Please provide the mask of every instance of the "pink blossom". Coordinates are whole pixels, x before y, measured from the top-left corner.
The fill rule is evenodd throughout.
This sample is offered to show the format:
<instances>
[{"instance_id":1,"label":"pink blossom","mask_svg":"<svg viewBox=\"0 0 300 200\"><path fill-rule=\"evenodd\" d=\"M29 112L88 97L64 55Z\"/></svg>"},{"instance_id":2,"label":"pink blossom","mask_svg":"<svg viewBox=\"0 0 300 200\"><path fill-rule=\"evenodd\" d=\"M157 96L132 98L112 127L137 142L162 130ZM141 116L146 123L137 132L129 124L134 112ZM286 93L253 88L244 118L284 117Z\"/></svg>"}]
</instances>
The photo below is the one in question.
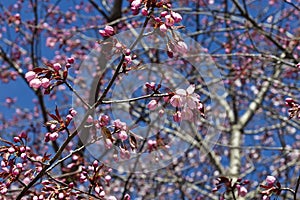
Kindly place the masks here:
<instances>
[{"instance_id":1,"label":"pink blossom","mask_svg":"<svg viewBox=\"0 0 300 200\"><path fill-rule=\"evenodd\" d=\"M110 117L106 115L102 115L99 117L100 125L101 126L107 126L108 125L110 121Z\"/></svg>"},{"instance_id":2,"label":"pink blossom","mask_svg":"<svg viewBox=\"0 0 300 200\"><path fill-rule=\"evenodd\" d=\"M152 139L148 140L147 145L148 143L148 148L149 152L153 151L156 147L157 143L155 140L150 140Z\"/></svg>"},{"instance_id":3,"label":"pink blossom","mask_svg":"<svg viewBox=\"0 0 300 200\"><path fill-rule=\"evenodd\" d=\"M161 17L165 17L168 13L168 11L163 11L160 13Z\"/></svg>"},{"instance_id":4,"label":"pink blossom","mask_svg":"<svg viewBox=\"0 0 300 200\"><path fill-rule=\"evenodd\" d=\"M126 62L127 63L131 63L132 59L131 60L131 56L125 56L125 58L124 58Z\"/></svg>"},{"instance_id":5,"label":"pink blossom","mask_svg":"<svg viewBox=\"0 0 300 200\"><path fill-rule=\"evenodd\" d=\"M73 64L75 61L74 57L71 57L67 59L67 61L69 64Z\"/></svg>"},{"instance_id":6,"label":"pink blossom","mask_svg":"<svg viewBox=\"0 0 300 200\"><path fill-rule=\"evenodd\" d=\"M276 179L274 176L267 176L266 181L268 185L273 185L275 183Z\"/></svg>"},{"instance_id":7,"label":"pink blossom","mask_svg":"<svg viewBox=\"0 0 300 200\"><path fill-rule=\"evenodd\" d=\"M13 138L14 142L17 143L21 141L20 138L21 137L17 137L17 136Z\"/></svg>"},{"instance_id":8,"label":"pink blossom","mask_svg":"<svg viewBox=\"0 0 300 200\"><path fill-rule=\"evenodd\" d=\"M11 147L9 149L8 147L8 151L11 155L12 154L15 152L15 148Z\"/></svg>"},{"instance_id":9,"label":"pink blossom","mask_svg":"<svg viewBox=\"0 0 300 200\"><path fill-rule=\"evenodd\" d=\"M50 133L49 138L51 141L55 141L58 137L58 133L56 132L52 132L54 133Z\"/></svg>"},{"instance_id":10,"label":"pink blossom","mask_svg":"<svg viewBox=\"0 0 300 200\"><path fill-rule=\"evenodd\" d=\"M105 146L107 149L111 149L111 148L113 145L112 141L110 139L106 138L105 141Z\"/></svg>"},{"instance_id":11,"label":"pink blossom","mask_svg":"<svg viewBox=\"0 0 300 200\"><path fill-rule=\"evenodd\" d=\"M182 99L180 95L175 94L175 95L171 97L170 102L170 104L174 107L182 107Z\"/></svg>"},{"instance_id":12,"label":"pink blossom","mask_svg":"<svg viewBox=\"0 0 300 200\"><path fill-rule=\"evenodd\" d=\"M106 175L105 178L105 179L108 183L111 179L111 176L110 175Z\"/></svg>"},{"instance_id":13,"label":"pink blossom","mask_svg":"<svg viewBox=\"0 0 300 200\"><path fill-rule=\"evenodd\" d=\"M164 24L163 23L160 27L160 31L165 32L167 32L168 29L166 25Z\"/></svg>"},{"instance_id":14,"label":"pink blossom","mask_svg":"<svg viewBox=\"0 0 300 200\"><path fill-rule=\"evenodd\" d=\"M69 111L69 112L74 118L77 114L77 111L73 108L72 107Z\"/></svg>"},{"instance_id":15,"label":"pink blossom","mask_svg":"<svg viewBox=\"0 0 300 200\"><path fill-rule=\"evenodd\" d=\"M108 35L105 30L99 30L99 34L104 37L108 36Z\"/></svg>"},{"instance_id":16,"label":"pink blossom","mask_svg":"<svg viewBox=\"0 0 300 200\"><path fill-rule=\"evenodd\" d=\"M243 186L241 186L238 190L238 192L239 196L244 197L245 197L248 192L248 190Z\"/></svg>"},{"instance_id":17,"label":"pink blossom","mask_svg":"<svg viewBox=\"0 0 300 200\"><path fill-rule=\"evenodd\" d=\"M131 200L131 198L129 194L125 194L124 199L125 200Z\"/></svg>"},{"instance_id":18,"label":"pink blossom","mask_svg":"<svg viewBox=\"0 0 300 200\"><path fill-rule=\"evenodd\" d=\"M51 47L51 48L54 47L57 41L57 39L53 37L47 37L46 42L46 46Z\"/></svg>"},{"instance_id":19,"label":"pink blossom","mask_svg":"<svg viewBox=\"0 0 300 200\"><path fill-rule=\"evenodd\" d=\"M106 33L110 36L114 34L114 28L111 26L107 26L109 25L105 26L105 28L104 29Z\"/></svg>"},{"instance_id":20,"label":"pink blossom","mask_svg":"<svg viewBox=\"0 0 300 200\"><path fill-rule=\"evenodd\" d=\"M176 90L176 94L180 95L183 103L184 101L190 109L194 109L198 107L197 106L199 101L199 95L198 95L194 93L195 87L195 85L190 85L186 90L180 89Z\"/></svg>"},{"instance_id":21,"label":"pink blossom","mask_svg":"<svg viewBox=\"0 0 300 200\"><path fill-rule=\"evenodd\" d=\"M37 89L42 85L42 81L41 83L40 79L35 78L33 79L29 82L29 86L35 89Z\"/></svg>"},{"instance_id":22,"label":"pink blossom","mask_svg":"<svg viewBox=\"0 0 300 200\"><path fill-rule=\"evenodd\" d=\"M181 53L186 53L188 50L187 44L183 41L178 41L176 44L175 42L174 49L175 47L174 51Z\"/></svg>"},{"instance_id":23,"label":"pink blossom","mask_svg":"<svg viewBox=\"0 0 300 200\"><path fill-rule=\"evenodd\" d=\"M166 21L165 22L166 25L170 27L174 25L175 21L171 15L166 15L165 18Z\"/></svg>"},{"instance_id":24,"label":"pink blossom","mask_svg":"<svg viewBox=\"0 0 300 200\"><path fill-rule=\"evenodd\" d=\"M182 17L179 13L173 12L171 12L171 14L174 19L176 23L178 23L182 21Z\"/></svg>"},{"instance_id":25,"label":"pink blossom","mask_svg":"<svg viewBox=\"0 0 300 200\"><path fill-rule=\"evenodd\" d=\"M157 108L158 104L159 103L155 100L151 100L148 104L147 106L149 110L153 110Z\"/></svg>"},{"instance_id":26,"label":"pink blossom","mask_svg":"<svg viewBox=\"0 0 300 200\"><path fill-rule=\"evenodd\" d=\"M130 152L129 151L122 148L120 148L120 155L121 159L129 159L130 157Z\"/></svg>"},{"instance_id":27,"label":"pink blossom","mask_svg":"<svg viewBox=\"0 0 300 200\"><path fill-rule=\"evenodd\" d=\"M49 79L47 78L42 78L41 82L42 82L41 86L46 89L47 88L49 87L50 83Z\"/></svg>"},{"instance_id":28,"label":"pink blossom","mask_svg":"<svg viewBox=\"0 0 300 200\"><path fill-rule=\"evenodd\" d=\"M152 90L156 89L155 88L155 82L150 82L152 83L146 82L145 84L146 88L148 88Z\"/></svg>"},{"instance_id":29,"label":"pink blossom","mask_svg":"<svg viewBox=\"0 0 300 200\"><path fill-rule=\"evenodd\" d=\"M127 133L125 133L127 132L123 130L118 133L118 137L123 141L127 139L128 137Z\"/></svg>"},{"instance_id":30,"label":"pink blossom","mask_svg":"<svg viewBox=\"0 0 300 200\"><path fill-rule=\"evenodd\" d=\"M147 16L148 14L148 10L146 8L142 8L141 12L143 16Z\"/></svg>"},{"instance_id":31,"label":"pink blossom","mask_svg":"<svg viewBox=\"0 0 300 200\"><path fill-rule=\"evenodd\" d=\"M122 130L127 130L127 126L125 122L122 122L118 119L113 122L113 123L115 127L116 128Z\"/></svg>"},{"instance_id":32,"label":"pink blossom","mask_svg":"<svg viewBox=\"0 0 300 200\"><path fill-rule=\"evenodd\" d=\"M191 109L187 107L186 107L182 110L181 115L182 113L182 119L185 120L191 120L193 116L193 113Z\"/></svg>"},{"instance_id":33,"label":"pink blossom","mask_svg":"<svg viewBox=\"0 0 300 200\"><path fill-rule=\"evenodd\" d=\"M29 82L36 77L36 73L33 71L28 71L25 75L26 80Z\"/></svg>"},{"instance_id":34,"label":"pink blossom","mask_svg":"<svg viewBox=\"0 0 300 200\"><path fill-rule=\"evenodd\" d=\"M25 153L21 153L20 157L24 160L27 158L27 154Z\"/></svg>"},{"instance_id":35,"label":"pink blossom","mask_svg":"<svg viewBox=\"0 0 300 200\"><path fill-rule=\"evenodd\" d=\"M53 69L57 71L58 71L63 67L58 63L54 63L53 65Z\"/></svg>"},{"instance_id":36,"label":"pink blossom","mask_svg":"<svg viewBox=\"0 0 300 200\"><path fill-rule=\"evenodd\" d=\"M70 121L73 119L73 116L69 114L66 116L66 118L69 122Z\"/></svg>"},{"instance_id":37,"label":"pink blossom","mask_svg":"<svg viewBox=\"0 0 300 200\"><path fill-rule=\"evenodd\" d=\"M141 0L134 0L133 2L132 0L131 6L137 8L141 5Z\"/></svg>"}]
</instances>

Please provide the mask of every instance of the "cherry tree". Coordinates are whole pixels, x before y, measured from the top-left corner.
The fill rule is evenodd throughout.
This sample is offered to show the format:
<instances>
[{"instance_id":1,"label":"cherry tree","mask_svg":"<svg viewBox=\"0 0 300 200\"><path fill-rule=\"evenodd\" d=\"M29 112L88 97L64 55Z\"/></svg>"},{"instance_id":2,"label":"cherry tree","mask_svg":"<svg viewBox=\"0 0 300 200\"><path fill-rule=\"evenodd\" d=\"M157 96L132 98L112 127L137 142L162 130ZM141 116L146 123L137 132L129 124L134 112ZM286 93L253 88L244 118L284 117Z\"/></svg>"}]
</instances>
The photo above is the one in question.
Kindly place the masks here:
<instances>
[{"instance_id":1,"label":"cherry tree","mask_svg":"<svg viewBox=\"0 0 300 200\"><path fill-rule=\"evenodd\" d=\"M163 0L41 1L33 0L0 2L0 62L1 93L0 134L1 148L0 189L1 199L201 199L287 199L299 199L300 174L299 169L299 91L298 80L300 43L299 28L300 2L296 1L194 0L177 1Z\"/></svg>"}]
</instances>

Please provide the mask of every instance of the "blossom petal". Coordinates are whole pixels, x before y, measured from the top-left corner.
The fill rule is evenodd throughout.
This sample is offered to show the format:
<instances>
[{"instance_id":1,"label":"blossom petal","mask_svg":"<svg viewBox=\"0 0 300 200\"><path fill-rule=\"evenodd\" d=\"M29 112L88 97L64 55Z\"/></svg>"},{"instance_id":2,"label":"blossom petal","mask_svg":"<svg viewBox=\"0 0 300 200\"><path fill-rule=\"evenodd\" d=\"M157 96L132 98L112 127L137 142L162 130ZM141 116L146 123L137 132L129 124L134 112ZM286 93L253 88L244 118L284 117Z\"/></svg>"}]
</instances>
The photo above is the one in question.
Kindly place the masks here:
<instances>
[{"instance_id":1,"label":"blossom petal","mask_svg":"<svg viewBox=\"0 0 300 200\"><path fill-rule=\"evenodd\" d=\"M187 91L187 93L191 95L192 94L193 94L195 89L195 85L193 84L189 86L186 91Z\"/></svg>"}]
</instances>

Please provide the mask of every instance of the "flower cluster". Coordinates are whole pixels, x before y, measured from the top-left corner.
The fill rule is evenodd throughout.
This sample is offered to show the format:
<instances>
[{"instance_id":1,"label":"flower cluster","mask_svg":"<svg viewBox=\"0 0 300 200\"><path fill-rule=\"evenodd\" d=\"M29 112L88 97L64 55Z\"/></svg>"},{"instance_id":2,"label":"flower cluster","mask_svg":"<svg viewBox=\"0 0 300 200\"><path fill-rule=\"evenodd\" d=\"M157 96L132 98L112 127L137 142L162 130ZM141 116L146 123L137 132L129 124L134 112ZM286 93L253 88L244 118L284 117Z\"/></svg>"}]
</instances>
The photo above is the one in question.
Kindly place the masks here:
<instances>
[{"instance_id":1,"label":"flower cluster","mask_svg":"<svg viewBox=\"0 0 300 200\"><path fill-rule=\"evenodd\" d=\"M274 194L279 195L281 192L281 185L276 179L274 176L267 176L265 180L265 184L262 184L259 186L265 190L261 191L261 194L263 194L263 200L269 200L271 195Z\"/></svg>"},{"instance_id":2,"label":"flower cluster","mask_svg":"<svg viewBox=\"0 0 300 200\"><path fill-rule=\"evenodd\" d=\"M291 98L286 98L285 101L286 106L290 107L288 111L289 113L289 119L291 119L295 117L300 118L300 105L297 103Z\"/></svg>"},{"instance_id":3,"label":"flower cluster","mask_svg":"<svg viewBox=\"0 0 300 200\"><path fill-rule=\"evenodd\" d=\"M104 37L106 37L113 36L115 33L114 28L111 26L108 25L102 30L103 29L99 30L100 35Z\"/></svg>"},{"instance_id":4,"label":"flower cluster","mask_svg":"<svg viewBox=\"0 0 300 200\"><path fill-rule=\"evenodd\" d=\"M223 187L225 190L225 191L222 195L220 199L225 199L225 194L228 193L233 192L231 191L237 190L238 194L238 196L244 197L247 195L248 191L246 187L245 186L250 183L249 180L245 180L239 179L234 183L232 183L232 179L230 179L226 177L218 177L215 184L217 186L211 191L215 192L219 190Z\"/></svg>"},{"instance_id":5,"label":"flower cluster","mask_svg":"<svg viewBox=\"0 0 300 200\"><path fill-rule=\"evenodd\" d=\"M0 195L5 196L8 191L8 188L12 187L15 182L22 180L22 184L27 184L31 181L34 176L34 173L40 172L42 168L42 162L49 160L49 155L45 154L43 156L39 156L33 153L32 148L25 144L29 142L28 132L22 131L19 135L14 137L12 142L7 141L3 139L1 140L3 143L0 153L1 158L0 167L0 176L1 180L0 189ZM30 161L36 161L31 163Z\"/></svg>"},{"instance_id":6,"label":"flower cluster","mask_svg":"<svg viewBox=\"0 0 300 200\"><path fill-rule=\"evenodd\" d=\"M63 83L62 81L66 79L68 75L68 70L74 62L74 58L72 57L67 59L66 70L65 68L61 74L62 67L60 63L48 64L48 68L34 68L33 70L29 71L25 74L25 77L31 88L37 89L41 88L45 89L44 95L45 94L49 94L51 90L54 86L57 86ZM57 82L55 83L51 83L51 80L57 80Z\"/></svg>"},{"instance_id":7,"label":"flower cluster","mask_svg":"<svg viewBox=\"0 0 300 200\"><path fill-rule=\"evenodd\" d=\"M170 103L170 105L176 109L175 113L173 115L173 119L175 122L179 122L183 120L192 120L195 118L195 114L199 112L202 117L206 116L204 114L204 105L201 103L199 95L195 93L195 85L190 85L186 90L182 89L177 89L175 93L172 93L164 98L163 99L165 103ZM155 83L147 83L145 84L146 88L150 88L154 93L159 93L160 86L159 84L156 88ZM158 100L155 99L150 101L147 106L149 110L153 110L157 108L158 106ZM160 112L163 113L165 112Z\"/></svg>"},{"instance_id":8,"label":"flower cluster","mask_svg":"<svg viewBox=\"0 0 300 200\"><path fill-rule=\"evenodd\" d=\"M59 132L65 130L68 126L73 118L74 117L76 116L77 112L76 110L72 108L69 110L69 114L65 117L65 120L61 117L57 108L56 106L55 113L56 114L52 114L48 113L48 114L53 120L48 121L45 125L48 126L51 132L46 133L45 136L45 142L53 141L57 140L59 136Z\"/></svg>"}]
</instances>

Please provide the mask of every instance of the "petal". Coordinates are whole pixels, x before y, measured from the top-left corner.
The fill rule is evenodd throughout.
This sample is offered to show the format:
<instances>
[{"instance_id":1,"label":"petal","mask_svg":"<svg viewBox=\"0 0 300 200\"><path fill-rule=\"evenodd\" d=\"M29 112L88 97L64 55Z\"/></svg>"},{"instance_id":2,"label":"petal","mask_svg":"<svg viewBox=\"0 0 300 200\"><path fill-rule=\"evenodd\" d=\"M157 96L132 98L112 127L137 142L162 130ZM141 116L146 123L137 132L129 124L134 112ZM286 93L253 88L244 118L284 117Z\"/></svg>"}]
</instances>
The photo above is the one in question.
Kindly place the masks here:
<instances>
[{"instance_id":1,"label":"petal","mask_svg":"<svg viewBox=\"0 0 300 200\"><path fill-rule=\"evenodd\" d=\"M186 91L182 89L177 89L176 92L176 94L180 95L185 96L187 95Z\"/></svg>"},{"instance_id":2,"label":"petal","mask_svg":"<svg viewBox=\"0 0 300 200\"><path fill-rule=\"evenodd\" d=\"M192 94L193 93L195 89L195 85L193 84L189 86L186 91L187 91L188 94Z\"/></svg>"},{"instance_id":3,"label":"petal","mask_svg":"<svg viewBox=\"0 0 300 200\"><path fill-rule=\"evenodd\" d=\"M187 102L186 102L189 108L191 109L195 109L197 104L196 103L193 98L189 97L188 99L187 97ZM198 103L198 100L197 101Z\"/></svg>"}]
</instances>

